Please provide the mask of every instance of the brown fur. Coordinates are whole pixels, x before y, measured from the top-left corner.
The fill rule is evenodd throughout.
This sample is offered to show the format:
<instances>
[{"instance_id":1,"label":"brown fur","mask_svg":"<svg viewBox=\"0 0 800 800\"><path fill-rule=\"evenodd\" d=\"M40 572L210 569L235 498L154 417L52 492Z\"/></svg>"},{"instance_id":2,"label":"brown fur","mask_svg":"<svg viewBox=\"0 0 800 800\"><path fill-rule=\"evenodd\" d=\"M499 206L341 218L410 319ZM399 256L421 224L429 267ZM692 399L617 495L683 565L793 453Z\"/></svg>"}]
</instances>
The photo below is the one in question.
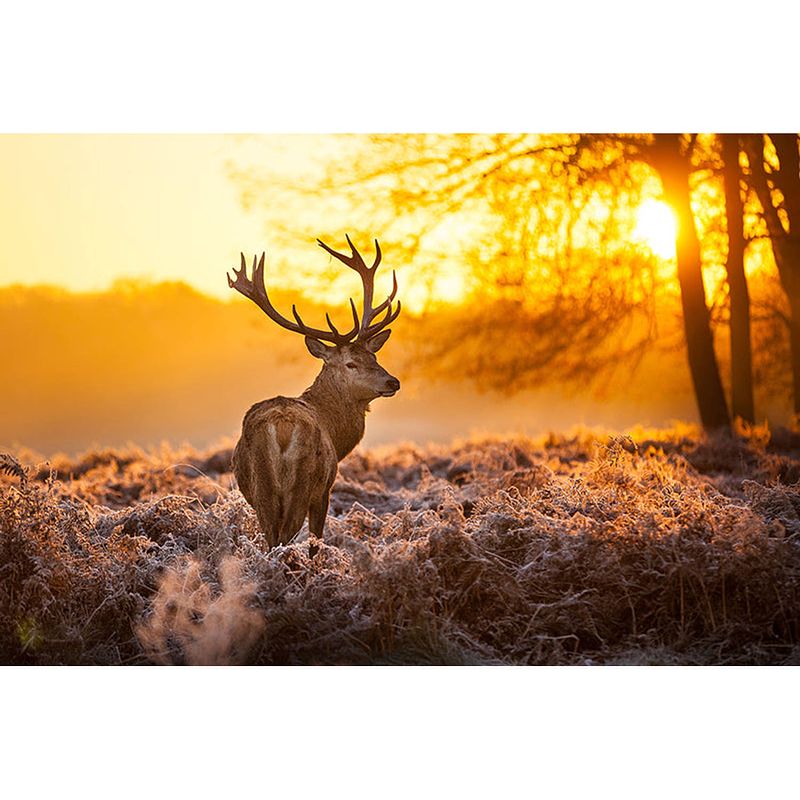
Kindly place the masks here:
<instances>
[{"instance_id":1,"label":"brown fur","mask_svg":"<svg viewBox=\"0 0 800 800\"><path fill-rule=\"evenodd\" d=\"M399 389L399 382L379 365L373 353L388 339L388 331L371 344L356 343L334 347L307 342L310 352L326 361L314 384L298 398L278 397L255 404L248 411L243 421L242 432L233 454L233 468L242 494L255 510L262 530L270 547L288 543L300 529L307 514L311 536L322 538L330 491L336 476L338 462L356 446L364 434L366 413L371 400L381 395L388 396Z\"/></svg>"},{"instance_id":2,"label":"brown fur","mask_svg":"<svg viewBox=\"0 0 800 800\"><path fill-rule=\"evenodd\" d=\"M295 427L291 420L283 418L279 418L275 423L275 434L278 445L282 453L288 449Z\"/></svg>"}]
</instances>

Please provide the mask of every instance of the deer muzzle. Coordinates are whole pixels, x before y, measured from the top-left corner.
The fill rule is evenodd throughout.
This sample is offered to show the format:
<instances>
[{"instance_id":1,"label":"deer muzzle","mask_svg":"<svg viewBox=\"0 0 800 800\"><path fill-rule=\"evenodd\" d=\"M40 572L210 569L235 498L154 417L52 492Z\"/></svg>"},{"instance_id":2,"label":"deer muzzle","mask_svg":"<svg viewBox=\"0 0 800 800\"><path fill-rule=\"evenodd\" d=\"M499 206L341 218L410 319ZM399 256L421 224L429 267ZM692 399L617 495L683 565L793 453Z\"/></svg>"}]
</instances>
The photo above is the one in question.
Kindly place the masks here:
<instances>
[{"instance_id":1,"label":"deer muzzle","mask_svg":"<svg viewBox=\"0 0 800 800\"><path fill-rule=\"evenodd\" d=\"M400 388L400 384L399 380L392 376L388 376L385 383L385 389L380 392L380 396L390 397L397 393Z\"/></svg>"}]
</instances>

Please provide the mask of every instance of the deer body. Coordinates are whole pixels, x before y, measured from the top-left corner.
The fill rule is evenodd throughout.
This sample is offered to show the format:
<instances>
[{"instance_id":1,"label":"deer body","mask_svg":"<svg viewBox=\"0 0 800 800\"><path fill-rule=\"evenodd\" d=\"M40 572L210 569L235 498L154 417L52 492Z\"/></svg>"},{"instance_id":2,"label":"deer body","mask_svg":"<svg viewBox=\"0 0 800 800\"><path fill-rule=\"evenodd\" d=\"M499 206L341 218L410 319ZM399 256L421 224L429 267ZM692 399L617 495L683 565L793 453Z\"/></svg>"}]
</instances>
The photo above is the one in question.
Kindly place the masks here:
<instances>
[{"instance_id":1,"label":"deer body","mask_svg":"<svg viewBox=\"0 0 800 800\"><path fill-rule=\"evenodd\" d=\"M315 539L322 539L331 488L335 480L338 464L362 439L370 401L380 396L392 396L399 388L400 382L378 364L375 354L387 340L392 331L384 328L399 315L400 305L392 312L392 302L397 286L386 301L376 309L372 308L372 278L381 256L376 240L377 256L372 268L368 269L348 238L353 253L350 257L339 254L319 242L330 253L358 271L364 283L364 311L360 322L351 299L354 321L353 331L340 335L328 317L330 332L306 327L293 307L296 324L282 317L271 307L263 283L263 254L259 265L254 262L253 281L247 280L243 256L241 269L229 283L258 304L270 317L283 326L305 335L305 343L310 353L323 360L323 367L313 384L298 398L277 397L254 404L244 416L241 435L233 453L233 469L243 496L255 510L259 523L270 547L288 543L300 529L306 516L309 520L309 534ZM383 309L386 313L383 319L373 322ZM316 543L311 543L310 553L316 552ZM333 342L330 348L323 341Z\"/></svg>"}]
</instances>

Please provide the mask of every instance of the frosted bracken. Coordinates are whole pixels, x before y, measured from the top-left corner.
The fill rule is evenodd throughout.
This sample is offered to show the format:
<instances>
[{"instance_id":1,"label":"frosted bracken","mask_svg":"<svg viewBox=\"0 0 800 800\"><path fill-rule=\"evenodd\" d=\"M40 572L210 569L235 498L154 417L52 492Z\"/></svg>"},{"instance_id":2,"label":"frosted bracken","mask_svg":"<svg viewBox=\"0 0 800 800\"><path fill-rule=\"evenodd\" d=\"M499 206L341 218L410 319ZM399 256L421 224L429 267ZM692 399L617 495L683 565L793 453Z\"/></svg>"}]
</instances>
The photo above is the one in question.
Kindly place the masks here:
<instances>
[{"instance_id":1,"label":"frosted bracken","mask_svg":"<svg viewBox=\"0 0 800 800\"><path fill-rule=\"evenodd\" d=\"M708 439L689 427L611 437L587 432L570 437L468 441L448 447L407 445L357 451L342 462L333 491L324 547L309 560L305 526L292 544L267 551L254 514L232 484L229 449L92 452L76 460L56 458L48 465L21 451L0 470L0 647L3 663L36 664L620 664L797 663L800 608L800 442L795 434L757 429L740 438Z\"/></svg>"}]
</instances>

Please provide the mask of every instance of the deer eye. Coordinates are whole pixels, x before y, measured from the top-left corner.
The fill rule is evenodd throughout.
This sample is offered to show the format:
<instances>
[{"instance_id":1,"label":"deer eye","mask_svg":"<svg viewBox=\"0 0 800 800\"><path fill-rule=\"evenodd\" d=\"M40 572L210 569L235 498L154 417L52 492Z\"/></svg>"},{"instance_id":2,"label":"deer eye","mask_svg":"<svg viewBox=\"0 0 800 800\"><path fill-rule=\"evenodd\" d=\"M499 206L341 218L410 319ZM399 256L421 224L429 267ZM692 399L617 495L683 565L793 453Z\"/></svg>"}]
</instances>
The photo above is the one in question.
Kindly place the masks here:
<instances>
[{"instance_id":1,"label":"deer eye","mask_svg":"<svg viewBox=\"0 0 800 800\"><path fill-rule=\"evenodd\" d=\"M357 367L357 365L356 364L352 362L348 362L345 366L350 369L356 369Z\"/></svg>"}]
</instances>

